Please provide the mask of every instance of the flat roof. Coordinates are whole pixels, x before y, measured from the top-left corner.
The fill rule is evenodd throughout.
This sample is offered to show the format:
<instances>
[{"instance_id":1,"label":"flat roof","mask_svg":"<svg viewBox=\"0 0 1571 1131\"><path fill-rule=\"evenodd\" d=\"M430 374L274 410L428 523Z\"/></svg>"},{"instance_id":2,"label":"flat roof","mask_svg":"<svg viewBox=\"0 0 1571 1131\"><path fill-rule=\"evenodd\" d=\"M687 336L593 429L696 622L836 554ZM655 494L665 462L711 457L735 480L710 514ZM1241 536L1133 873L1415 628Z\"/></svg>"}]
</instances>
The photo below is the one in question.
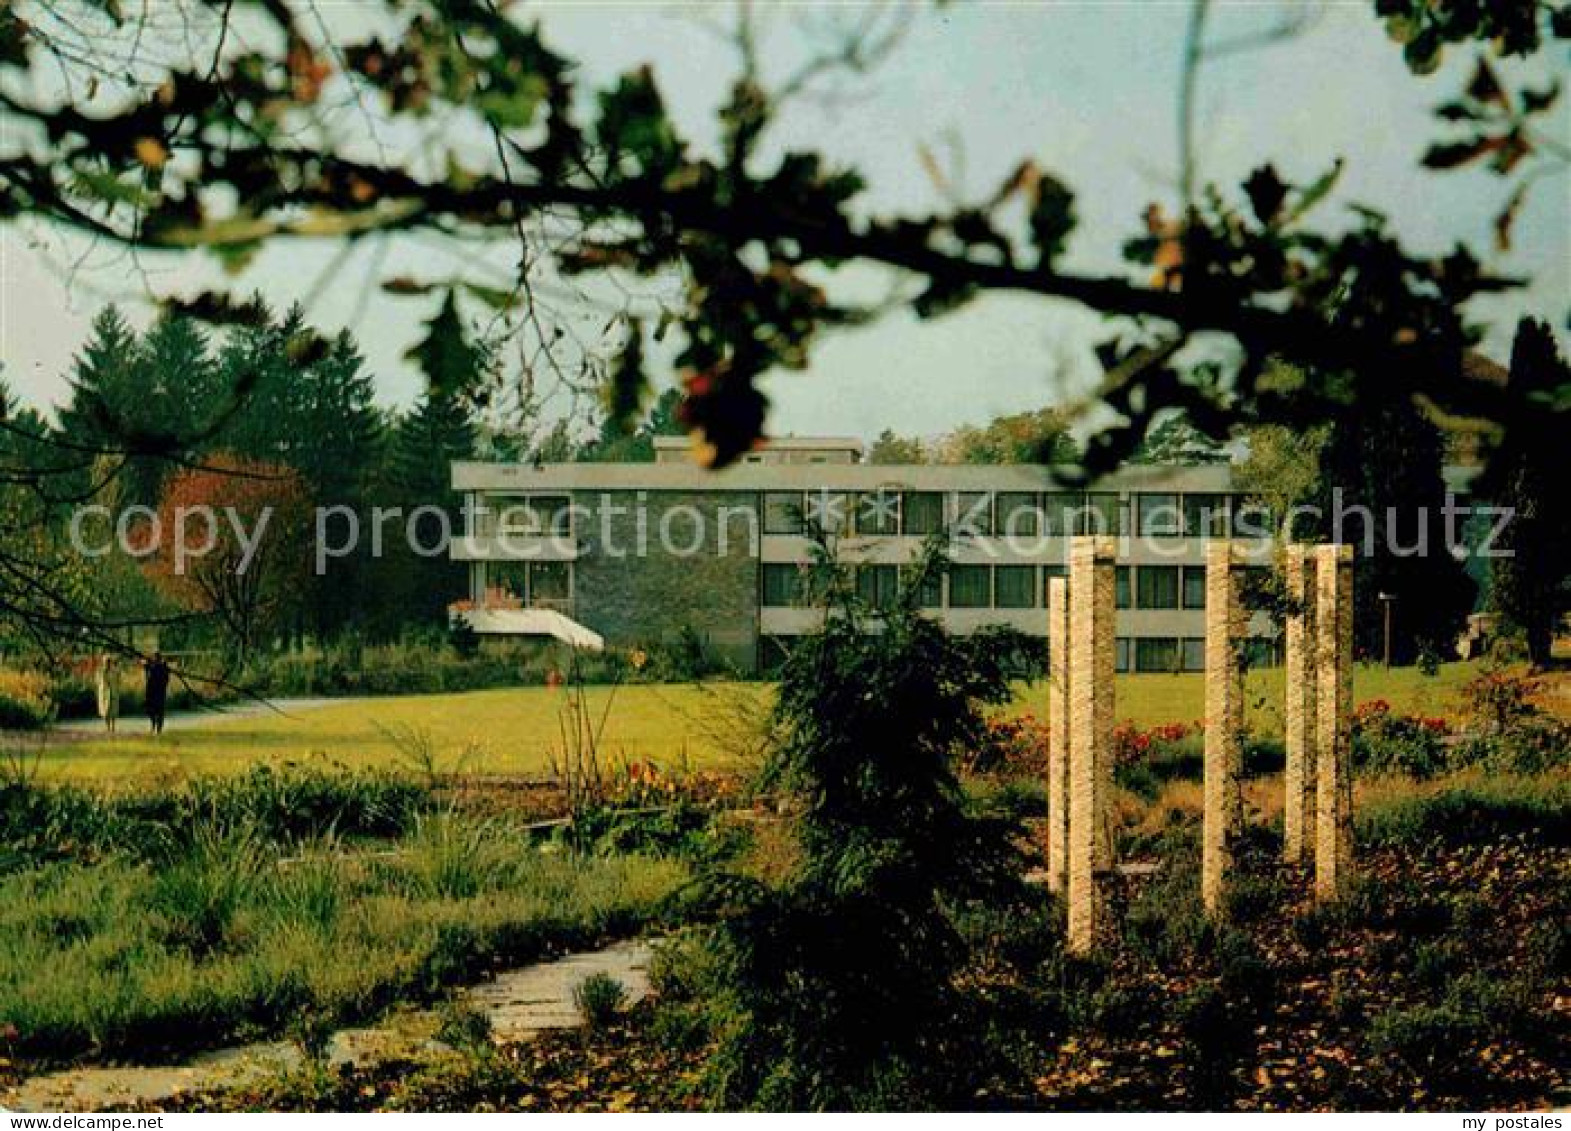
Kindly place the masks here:
<instances>
[{"instance_id":1,"label":"flat roof","mask_svg":"<svg viewBox=\"0 0 1571 1131\"><path fill-rule=\"evenodd\" d=\"M863 441L854 437L814 437L780 436L763 439L761 449L790 450L813 450L852 451L860 454L864 448ZM654 447L661 450L684 450L691 447L691 440L685 436L656 436L653 441Z\"/></svg>"},{"instance_id":2,"label":"flat roof","mask_svg":"<svg viewBox=\"0 0 1571 1131\"><path fill-rule=\"evenodd\" d=\"M1231 467L1225 463L1202 465L1132 465L1085 485L1066 479L1065 469L1044 465L945 465L801 464L739 463L714 472L689 463L567 463L529 464L459 461L451 464L451 486L458 491L494 490L519 492L589 490L716 491L820 490L1013 491L1075 490L1173 492L1222 492L1232 490Z\"/></svg>"}]
</instances>

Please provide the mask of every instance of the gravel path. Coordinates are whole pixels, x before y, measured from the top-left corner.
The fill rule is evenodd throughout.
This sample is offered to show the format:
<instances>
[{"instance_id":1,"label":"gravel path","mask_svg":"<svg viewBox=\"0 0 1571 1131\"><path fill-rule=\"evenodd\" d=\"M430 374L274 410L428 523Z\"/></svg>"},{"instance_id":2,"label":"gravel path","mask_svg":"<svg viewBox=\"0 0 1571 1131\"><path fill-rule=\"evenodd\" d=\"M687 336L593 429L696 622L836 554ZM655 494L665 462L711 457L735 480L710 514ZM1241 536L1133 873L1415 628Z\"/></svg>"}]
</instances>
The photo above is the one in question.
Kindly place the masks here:
<instances>
[{"instance_id":1,"label":"gravel path","mask_svg":"<svg viewBox=\"0 0 1571 1131\"><path fill-rule=\"evenodd\" d=\"M166 718L165 731L184 731L269 715L294 715L326 707L360 701L358 697L283 698L264 701L244 700L218 705L209 709L172 712ZM88 738L108 738L102 720L96 718L63 720L55 724L49 733L75 741ZM146 734L148 725L146 717L137 713L119 718L116 737L133 737Z\"/></svg>"}]
</instances>

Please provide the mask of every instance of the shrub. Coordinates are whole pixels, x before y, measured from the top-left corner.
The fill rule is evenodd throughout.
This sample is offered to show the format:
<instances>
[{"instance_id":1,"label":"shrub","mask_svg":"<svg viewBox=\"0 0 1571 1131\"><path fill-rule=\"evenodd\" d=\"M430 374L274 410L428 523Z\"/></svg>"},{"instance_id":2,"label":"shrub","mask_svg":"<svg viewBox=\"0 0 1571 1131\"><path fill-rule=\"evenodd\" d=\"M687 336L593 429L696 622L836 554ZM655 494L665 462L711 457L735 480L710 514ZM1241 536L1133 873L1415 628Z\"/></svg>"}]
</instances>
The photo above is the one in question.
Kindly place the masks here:
<instances>
[{"instance_id":1,"label":"shrub","mask_svg":"<svg viewBox=\"0 0 1571 1131\"><path fill-rule=\"evenodd\" d=\"M969 815L953 769L956 758L981 741L985 706L1002 702L1010 691L1007 677L986 637L955 638L919 610L920 579L939 567L932 547L889 608L867 610L843 578L819 590L849 595L816 633L800 640L783 668L775 715L781 740L771 753L764 781L795 798L800 861L777 887L738 875L712 874L706 883L719 920L711 935L715 968L703 995L715 1045L703 1079L712 1100L722 1107L803 1110L951 1106L974 1098L978 1084L1003 1065L997 1047L989 1048L976 998L964 993L960 973L975 955L953 909L1018 886L1023 867L1001 824Z\"/></svg>"},{"instance_id":2,"label":"shrub","mask_svg":"<svg viewBox=\"0 0 1571 1131\"><path fill-rule=\"evenodd\" d=\"M587 1028L593 1031L610 1027L627 1001L627 991L621 982L608 973L602 971L588 975L573 990L574 1005Z\"/></svg>"},{"instance_id":3,"label":"shrub","mask_svg":"<svg viewBox=\"0 0 1571 1131\"><path fill-rule=\"evenodd\" d=\"M1179 1033L1186 1047L1185 1060L1192 1086L1198 1097L1209 1103L1216 1103L1234 1090L1236 1072L1241 1059L1252 1043L1253 1027L1247 1015L1218 986L1203 983L1183 995L1175 1004L1174 1013Z\"/></svg>"},{"instance_id":4,"label":"shrub","mask_svg":"<svg viewBox=\"0 0 1571 1131\"><path fill-rule=\"evenodd\" d=\"M1406 796L1362 807L1357 816L1357 842L1378 846L1415 848L1434 842L1453 844L1483 844L1515 835L1530 834L1542 843L1554 846L1571 845L1571 783L1563 779L1504 778L1460 784L1429 794Z\"/></svg>"},{"instance_id":5,"label":"shrub","mask_svg":"<svg viewBox=\"0 0 1571 1131\"><path fill-rule=\"evenodd\" d=\"M1528 674L1502 669L1486 670L1467 683L1461 692L1465 712L1474 726L1490 734L1504 734L1539 714L1533 699L1540 689L1539 681Z\"/></svg>"},{"instance_id":6,"label":"shrub","mask_svg":"<svg viewBox=\"0 0 1571 1131\"><path fill-rule=\"evenodd\" d=\"M1544 715L1524 719L1495 739L1494 748L1487 756L1491 768L1499 772L1535 774L1557 769L1571 763L1571 726L1558 719Z\"/></svg>"},{"instance_id":7,"label":"shrub","mask_svg":"<svg viewBox=\"0 0 1571 1131\"><path fill-rule=\"evenodd\" d=\"M1427 1082L1453 1086L1466 1080L1477 1067L1476 1047L1488 1035L1482 1018L1446 1003L1394 1008L1378 1015L1371 1021L1364 1037L1371 1054L1394 1062Z\"/></svg>"},{"instance_id":8,"label":"shrub","mask_svg":"<svg viewBox=\"0 0 1571 1131\"><path fill-rule=\"evenodd\" d=\"M1017 716L1000 716L988 720L975 743L962 752L959 769L968 774L998 774L1004 776L1045 776L1048 762L1048 725L1030 712Z\"/></svg>"},{"instance_id":9,"label":"shrub","mask_svg":"<svg viewBox=\"0 0 1571 1131\"><path fill-rule=\"evenodd\" d=\"M466 999L458 998L444 1003L439 1011L439 1024L435 1038L456 1049L475 1054L484 1055L494 1051L493 1028L490 1015Z\"/></svg>"},{"instance_id":10,"label":"shrub","mask_svg":"<svg viewBox=\"0 0 1571 1131\"><path fill-rule=\"evenodd\" d=\"M1450 730L1444 719L1415 717L1393 713L1385 700L1372 700L1359 705L1352 719L1353 764L1358 771L1374 774L1403 774L1421 779L1431 777L1445 768L1447 761L1447 740Z\"/></svg>"},{"instance_id":11,"label":"shrub","mask_svg":"<svg viewBox=\"0 0 1571 1131\"><path fill-rule=\"evenodd\" d=\"M50 680L39 672L0 669L0 729L13 730L36 730L44 728L54 720L56 709L50 694Z\"/></svg>"}]
</instances>

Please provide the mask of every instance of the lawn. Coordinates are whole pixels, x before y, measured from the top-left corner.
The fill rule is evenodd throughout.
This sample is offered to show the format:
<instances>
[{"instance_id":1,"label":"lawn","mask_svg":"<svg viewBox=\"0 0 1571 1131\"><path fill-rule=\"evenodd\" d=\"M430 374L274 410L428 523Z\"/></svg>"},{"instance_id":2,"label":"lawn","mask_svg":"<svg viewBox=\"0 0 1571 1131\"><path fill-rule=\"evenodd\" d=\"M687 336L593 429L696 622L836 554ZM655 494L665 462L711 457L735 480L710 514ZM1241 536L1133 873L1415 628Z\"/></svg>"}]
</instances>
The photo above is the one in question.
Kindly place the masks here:
<instances>
[{"instance_id":1,"label":"lawn","mask_svg":"<svg viewBox=\"0 0 1571 1131\"><path fill-rule=\"evenodd\" d=\"M143 734L54 745L41 755L44 777L106 782L169 782L192 776L238 772L260 762L418 769L410 739L424 740L440 769L482 775L545 776L564 748L562 722L572 698L562 688L526 687L455 694L358 700L286 714L271 713L214 721L197 728L171 731L155 742ZM583 694L588 715L605 721L598 745L604 761L649 760L668 767L743 769L773 690L769 684L711 683L700 685L629 685L617 689L591 688ZM1457 691L1477 671L1474 665L1453 664L1428 677L1414 669L1359 668L1355 677L1355 700L1386 699L1399 711L1434 715L1455 714ZM1196 674L1119 676L1116 715L1143 726L1202 718L1203 678ZM1248 702L1251 725L1265 732L1281 731L1282 671L1278 669L1250 674ZM1021 686L1011 710L1046 716L1046 687L1040 683ZM142 720L130 719L126 728L139 732Z\"/></svg>"}]
</instances>

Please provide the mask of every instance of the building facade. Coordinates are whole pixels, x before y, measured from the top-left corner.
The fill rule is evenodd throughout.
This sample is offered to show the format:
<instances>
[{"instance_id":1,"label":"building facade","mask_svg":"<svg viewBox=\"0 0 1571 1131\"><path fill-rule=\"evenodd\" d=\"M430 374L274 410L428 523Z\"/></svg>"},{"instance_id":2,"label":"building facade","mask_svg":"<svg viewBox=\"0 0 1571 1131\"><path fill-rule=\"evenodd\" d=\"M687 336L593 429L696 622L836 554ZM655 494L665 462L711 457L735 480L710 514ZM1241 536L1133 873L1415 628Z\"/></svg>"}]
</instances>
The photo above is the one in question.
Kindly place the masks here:
<instances>
[{"instance_id":1,"label":"building facade","mask_svg":"<svg viewBox=\"0 0 1571 1131\"><path fill-rule=\"evenodd\" d=\"M861 595L874 604L893 595L901 570L934 535L943 535L951 564L941 581L926 588L921 602L956 633L998 625L1045 637L1047 580L1064 573L1069 535L1112 534L1119 543L1118 667L1126 671L1173 672L1203 667L1204 547L1210 537L1233 535L1268 565L1271 527L1263 513L1252 516L1233 490L1228 465L1131 467L1086 487L1071 485L1045 466L875 465L862 462L860 444L854 440L780 439L724 471L709 472L687 462L685 440L659 440L656 462L517 465L463 462L453 465L452 484L463 500L464 528L451 553L470 565L470 592L454 609L484 634L535 632L528 610L551 610L613 646L650 645L689 633L743 672L766 670L782 659L793 638L814 630L824 613L809 599L810 564L823 545L852 572ZM1258 617L1251 630L1269 648L1270 622Z\"/></svg>"}]
</instances>

